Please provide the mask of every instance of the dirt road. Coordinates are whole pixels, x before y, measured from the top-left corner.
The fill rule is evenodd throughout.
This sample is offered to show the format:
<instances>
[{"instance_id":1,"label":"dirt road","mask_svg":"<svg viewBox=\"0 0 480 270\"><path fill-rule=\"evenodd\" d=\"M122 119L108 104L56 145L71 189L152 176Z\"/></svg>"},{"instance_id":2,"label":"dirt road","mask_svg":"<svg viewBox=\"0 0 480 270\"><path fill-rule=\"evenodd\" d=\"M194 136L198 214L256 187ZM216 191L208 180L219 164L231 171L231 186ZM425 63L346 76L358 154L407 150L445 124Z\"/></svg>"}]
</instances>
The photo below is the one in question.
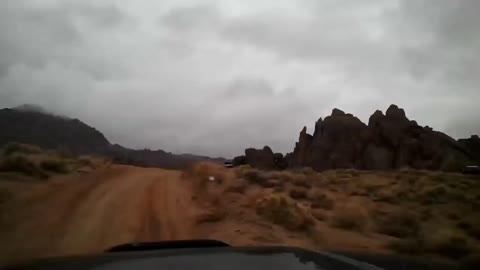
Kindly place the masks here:
<instances>
[{"instance_id":1,"label":"dirt road","mask_svg":"<svg viewBox=\"0 0 480 270\"><path fill-rule=\"evenodd\" d=\"M148 169L125 166L108 167L89 174L62 177L43 183L28 186L24 184L8 183L18 190L18 197L2 208L2 221L0 235L3 243L0 247L0 258L2 262L34 257L90 253L100 252L108 247L128 242L193 238L192 222L196 209L192 208L190 201L192 197L191 188L180 176L180 172L157 169Z\"/></svg>"}]
</instances>

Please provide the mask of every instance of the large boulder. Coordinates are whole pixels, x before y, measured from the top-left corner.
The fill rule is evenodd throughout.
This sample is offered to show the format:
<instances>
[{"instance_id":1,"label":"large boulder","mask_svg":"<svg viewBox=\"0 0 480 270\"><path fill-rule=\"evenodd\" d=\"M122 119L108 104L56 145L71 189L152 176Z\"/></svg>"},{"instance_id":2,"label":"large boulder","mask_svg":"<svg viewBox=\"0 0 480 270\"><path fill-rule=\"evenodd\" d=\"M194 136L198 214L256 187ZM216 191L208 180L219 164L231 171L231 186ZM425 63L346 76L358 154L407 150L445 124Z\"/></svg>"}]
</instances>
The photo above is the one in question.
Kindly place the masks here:
<instances>
[{"instance_id":1,"label":"large boulder","mask_svg":"<svg viewBox=\"0 0 480 270\"><path fill-rule=\"evenodd\" d=\"M274 169L276 168L274 158L274 154L270 147L266 146L262 149L259 149L249 148L245 150L245 159L246 163L255 168L264 169Z\"/></svg>"},{"instance_id":2,"label":"large boulder","mask_svg":"<svg viewBox=\"0 0 480 270\"><path fill-rule=\"evenodd\" d=\"M300 134L300 139L293 152L293 160L298 162L293 165L300 166L308 166L318 170L334 168L350 168L355 167L357 161L356 159L362 147L361 138L359 135L365 133L366 129L366 125L357 118L338 109L333 109L332 114L324 119L320 118L315 125L314 135L312 136L306 133L305 127Z\"/></svg>"}]
</instances>

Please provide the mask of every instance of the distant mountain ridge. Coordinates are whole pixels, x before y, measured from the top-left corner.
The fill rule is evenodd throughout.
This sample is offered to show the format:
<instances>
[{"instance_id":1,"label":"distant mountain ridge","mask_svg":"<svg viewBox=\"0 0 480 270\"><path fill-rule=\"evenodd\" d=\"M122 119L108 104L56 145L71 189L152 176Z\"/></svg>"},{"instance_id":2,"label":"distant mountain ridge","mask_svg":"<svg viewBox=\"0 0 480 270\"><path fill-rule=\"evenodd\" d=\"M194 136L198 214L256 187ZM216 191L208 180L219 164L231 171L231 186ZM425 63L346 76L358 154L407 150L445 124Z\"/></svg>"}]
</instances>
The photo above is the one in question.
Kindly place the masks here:
<instances>
[{"instance_id":1,"label":"distant mountain ridge","mask_svg":"<svg viewBox=\"0 0 480 270\"><path fill-rule=\"evenodd\" d=\"M171 169L181 169L195 162L202 161L223 162L224 158L213 158L189 154L177 155L160 150L137 150L126 148L117 144L111 144L108 140L101 132L77 119L72 119L62 116L57 116L49 113L40 107L33 105L24 105L11 109L0 109L0 147L10 142L18 142L37 145L47 149L67 149L78 155L87 154L94 154L108 157L119 163L148 167L157 167Z\"/></svg>"}]
</instances>

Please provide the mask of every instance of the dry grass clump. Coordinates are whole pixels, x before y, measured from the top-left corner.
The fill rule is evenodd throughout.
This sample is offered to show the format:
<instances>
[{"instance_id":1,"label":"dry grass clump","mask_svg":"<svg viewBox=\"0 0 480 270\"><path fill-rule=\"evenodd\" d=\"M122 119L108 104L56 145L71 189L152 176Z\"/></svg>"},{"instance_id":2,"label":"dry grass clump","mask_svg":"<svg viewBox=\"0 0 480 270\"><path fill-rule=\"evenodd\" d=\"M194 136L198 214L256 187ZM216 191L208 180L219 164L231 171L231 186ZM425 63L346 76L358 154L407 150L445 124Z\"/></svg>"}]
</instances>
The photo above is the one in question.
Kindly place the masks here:
<instances>
[{"instance_id":1,"label":"dry grass clump","mask_svg":"<svg viewBox=\"0 0 480 270\"><path fill-rule=\"evenodd\" d=\"M324 221L328 220L328 213L327 215L326 211L319 209L312 209L311 212L313 217L318 220L320 221Z\"/></svg>"},{"instance_id":2,"label":"dry grass clump","mask_svg":"<svg viewBox=\"0 0 480 270\"><path fill-rule=\"evenodd\" d=\"M390 243L389 247L397 252L402 253L416 255L427 253L439 255L455 259L459 259L464 258L472 254L475 250L468 238L467 238L462 234L457 231L449 229L444 229L436 232L426 232L415 238L408 238Z\"/></svg>"},{"instance_id":3,"label":"dry grass clump","mask_svg":"<svg viewBox=\"0 0 480 270\"><path fill-rule=\"evenodd\" d=\"M205 189L210 177L214 177L216 183L222 183L226 177L225 169L221 165L212 163L205 162L201 162L193 165L188 168L184 171L184 176L192 180L194 187L197 191L201 191Z\"/></svg>"},{"instance_id":4,"label":"dry grass clump","mask_svg":"<svg viewBox=\"0 0 480 270\"><path fill-rule=\"evenodd\" d=\"M297 188L292 188L289 192L289 196L294 199L303 199L307 198L307 194L308 190L304 188L296 187Z\"/></svg>"},{"instance_id":5,"label":"dry grass clump","mask_svg":"<svg viewBox=\"0 0 480 270\"><path fill-rule=\"evenodd\" d=\"M386 212L380 211L376 211L372 213L373 220L376 222L377 232L383 234L388 235L400 238L415 237L419 234L421 228L420 227L419 218L414 214L410 212L404 211Z\"/></svg>"},{"instance_id":6,"label":"dry grass clump","mask_svg":"<svg viewBox=\"0 0 480 270\"><path fill-rule=\"evenodd\" d=\"M368 217L364 210L360 207L356 205L344 205L336 208L332 216L331 221L331 225L337 228L348 230L357 231L361 231L366 227Z\"/></svg>"},{"instance_id":7,"label":"dry grass clump","mask_svg":"<svg viewBox=\"0 0 480 270\"><path fill-rule=\"evenodd\" d=\"M319 208L327 210L331 210L334 208L335 204L333 199L329 196L326 194L318 190L314 190L309 193L308 197L311 201L311 207L314 208Z\"/></svg>"},{"instance_id":8,"label":"dry grass clump","mask_svg":"<svg viewBox=\"0 0 480 270\"><path fill-rule=\"evenodd\" d=\"M282 179L285 176L283 172L279 172L271 173L273 172L262 171L257 169L245 168L247 169L237 170L236 175L237 177L246 179L249 183L258 185L264 188L272 188L283 187L285 181Z\"/></svg>"},{"instance_id":9,"label":"dry grass clump","mask_svg":"<svg viewBox=\"0 0 480 270\"><path fill-rule=\"evenodd\" d=\"M46 175L29 156L22 154L13 154L6 156L0 160L0 172L14 172L24 174L30 176L42 178L46 177Z\"/></svg>"},{"instance_id":10,"label":"dry grass clump","mask_svg":"<svg viewBox=\"0 0 480 270\"><path fill-rule=\"evenodd\" d=\"M268 182L268 178L266 173L256 169L249 169L251 170L247 170L243 173L243 177L248 181L251 183L260 185L261 186L267 183Z\"/></svg>"},{"instance_id":11,"label":"dry grass clump","mask_svg":"<svg viewBox=\"0 0 480 270\"><path fill-rule=\"evenodd\" d=\"M293 180L293 184L296 186L306 188L311 188L312 184L309 182L309 178L308 178L303 175L297 175Z\"/></svg>"},{"instance_id":12,"label":"dry grass clump","mask_svg":"<svg viewBox=\"0 0 480 270\"><path fill-rule=\"evenodd\" d=\"M457 223L456 226L470 236L478 240L480 240L480 220L476 220L473 218L465 218Z\"/></svg>"},{"instance_id":13,"label":"dry grass clump","mask_svg":"<svg viewBox=\"0 0 480 270\"><path fill-rule=\"evenodd\" d=\"M290 230L304 230L309 228L313 223L313 219L306 210L302 208L293 200L286 196L279 194L270 194L256 201L256 210L257 214L276 224L284 227Z\"/></svg>"},{"instance_id":14,"label":"dry grass clump","mask_svg":"<svg viewBox=\"0 0 480 270\"><path fill-rule=\"evenodd\" d=\"M238 179L234 179L231 181L229 181L225 188L225 192L238 193L244 193L246 190L248 186L245 180L240 178Z\"/></svg>"},{"instance_id":15,"label":"dry grass clump","mask_svg":"<svg viewBox=\"0 0 480 270\"><path fill-rule=\"evenodd\" d=\"M42 153L43 150L40 147L32 145L13 142L9 143L3 147L3 155L9 155L17 153L18 154L35 154Z\"/></svg>"},{"instance_id":16,"label":"dry grass clump","mask_svg":"<svg viewBox=\"0 0 480 270\"><path fill-rule=\"evenodd\" d=\"M47 158L40 161L40 168L46 171L49 171L59 173L66 173L69 171L68 167L68 163L66 160L58 158L52 157L48 158Z\"/></svg>"}]
</instances>

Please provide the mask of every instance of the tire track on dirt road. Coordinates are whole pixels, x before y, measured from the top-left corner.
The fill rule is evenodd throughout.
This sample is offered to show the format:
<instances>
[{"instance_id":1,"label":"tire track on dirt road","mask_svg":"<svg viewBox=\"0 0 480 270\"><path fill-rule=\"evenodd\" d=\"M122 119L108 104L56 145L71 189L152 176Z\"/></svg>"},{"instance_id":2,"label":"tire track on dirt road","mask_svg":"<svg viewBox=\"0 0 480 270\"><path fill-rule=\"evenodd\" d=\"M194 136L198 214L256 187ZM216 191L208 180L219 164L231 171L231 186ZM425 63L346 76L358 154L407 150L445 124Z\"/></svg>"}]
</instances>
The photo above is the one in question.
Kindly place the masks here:
<instances>
[{"instance_id":1,"label":"tire track on dirt road","mask_svg":"<svg viewBox=\"0 0 480 270\"><path fill-rule=\"evenodd\" d=\"M66 177L63 176L52 179L44 183L34 183L31 189L29 196L24 196L18 201L12 201L8 206L10 214L7 226L1 228L0 233L0 238L4 241L4 245L0 246L0 261L4 258L21 258L34 256L49 256L57 253L57 248L61 243L71 216L81 204L83 199L100 186L107 183L102 179L109 179L123 172L117 169L104 168L88 175L74 175ZM25 185L24 190L28 189Z\"/></svg>"},{"instance_id":2,"label":"tire track on dirt road","mask_svg":"<svg viewBox=\"0 0 480 270\"><path fill-rule=\"evenodd\" d=\"M97 253L115 245L131 242L146 241L156 241L194 238L194 219L197 209L196 204L191 202L192 188L189 182L181 178L181 172L158 169L141 168L116 165L84 175L63 176L45 183L45 187L41 187L41 192L34 192L26 203L16 205L18 214L16 219L12 220L13 230L9 232L0 232L0 236L8 234L6 247L0 249L0 262L6 262L18 259L23 260L34 257L57 256Z\"/></svg>"}]
</instances>

